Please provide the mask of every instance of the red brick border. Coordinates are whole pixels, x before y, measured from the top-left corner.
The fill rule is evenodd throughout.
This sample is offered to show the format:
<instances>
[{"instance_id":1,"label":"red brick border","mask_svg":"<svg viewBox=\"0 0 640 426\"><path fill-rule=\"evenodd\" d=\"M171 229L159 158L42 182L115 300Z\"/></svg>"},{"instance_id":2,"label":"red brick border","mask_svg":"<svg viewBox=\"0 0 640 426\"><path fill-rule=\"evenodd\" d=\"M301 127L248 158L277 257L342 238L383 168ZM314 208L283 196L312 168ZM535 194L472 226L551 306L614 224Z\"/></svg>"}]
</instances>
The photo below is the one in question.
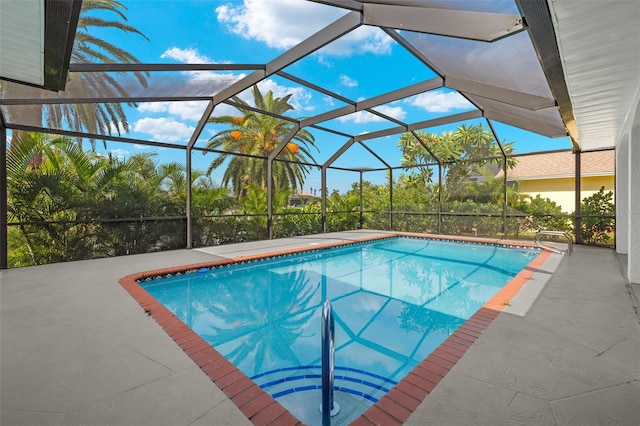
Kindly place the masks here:
<instances>
[{"instance_id":1,"label":"red brick border","mask_svg":"<svg viewBox=\"0 0 640 426\"><path fill-rule=\"evenodd\" d=\"M243 373L140 286L137 281L150 277L194 270L204 267L218 266L268 257L314 250L398 236L413 236L423 238L534 247L533 244L471 238L462 238L404 233L397 233L359 240L313 246L308 248L294 249L204 263L161 269L133 274L122 278L118 281L140 305L165 331L220 389L227 395L249 420L257 426L276 425L299 425L303 424L267 393L260 388ZM543 251L468 320L403 379L374 405L351 423L356 426L379 425L402 425L418 406L498 315L504 307L544 262L550 256L550 251Z\"/></svg>"}]
</instances>

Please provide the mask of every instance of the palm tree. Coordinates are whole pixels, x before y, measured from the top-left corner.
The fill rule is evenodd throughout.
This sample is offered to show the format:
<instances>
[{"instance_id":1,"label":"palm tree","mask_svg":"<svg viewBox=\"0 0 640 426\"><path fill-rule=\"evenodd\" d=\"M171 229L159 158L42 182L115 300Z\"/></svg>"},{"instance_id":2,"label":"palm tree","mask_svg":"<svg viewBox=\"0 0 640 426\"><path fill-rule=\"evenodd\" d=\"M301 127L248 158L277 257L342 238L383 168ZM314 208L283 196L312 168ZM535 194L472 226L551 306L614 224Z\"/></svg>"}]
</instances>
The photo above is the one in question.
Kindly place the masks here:
<instances>
[{"instance_id":1,"label":"palm tree","mask_svg":"<svg viewBox=\"0 0 640 426\"><path fill-rule=\"evenodd\" d=\"M91 34L90 28L113 29L129 34L137 34L147 39L141 32L126 23L125 6L116 0L83 0L71 57L71 63L140 63L135 57L124 49ZM60 128L66 124L70 130L87 132L97 134L110 134L114 131L120 134L129 130L129 126L123 105L116 103L102 104L86 103L78 104L47 105L43 108L38 105L21 108L19 113L14 113L13 121L38 126L42 125L43 119L47 127ZM65 92L83 97L89 94L99 94L106 97L127 96L127 91L117 79L106 73L69 73ZM141 86L146 87L146 73L133 72ZM20 85L9 85L5 90L20 90ZM115 14L117 19L104 19L105 14ZM20 132L14 130L14 135ZM130 107L135 103L128 103Z\"/></svg>"},{"instance_id":2,"label":"palm tree","mask_svg":"<svg viewBox=\"0 0 640 426\"><path fill-rule=\"evenodd\" d=\"M231 184L236 197L245 196L250 183L255 183L262 189L267 188L267 164L266 159L293 127L291 122L266 114L261 114L249 108L238 107L243 116L229 116L213 117L209 119L209 123L227 124L231 127L214 135L207 144L208 149L221 151L218 157L212 161L207 171L209 173L229 161L222 180L223 185ZM295 190L302 187L309 168L301 162L314 162L311 152L311 148L317 149L313 135L302 128L292 139L277 157L285 161L276 161L273 165L272 182L275 189L289 188ZM270 113L281 115L294 108L289 102L291 94L281 98L275 98L270 90L264 97L256 85L251 88L256 109ZM232 100L239 105L250 107L250 105L235 95Z\"/></svg>"},{"instance_id":3,"label":"palm tree","mask_svg":"<svg viewBox=\"0 0 640 426\"><path fill-rule=\"evenodd\" d=\"M7 152L6 177L7 181L7 199L8 223L20 223L15 227L9 228L11 239L12 231L18 229L14 234L15 239L22 240L25 251L24 258L19 265L46 263L40 249L42 240L49 243L57 237L55 228L51 226L45 226L37 233L33 232L28 224L34 221L43 221L53 217L64 219L70 208L66 200L72 198L73 189L66 185L67 179L64 171L44 165L36 168L31 161L34 155L44 156L47 145L46 137L42 134L30 133L24 133L13 137L12 143ZM46 245L53 251L58 245ZM52 150L48 156L53 158ZM60 194L69 194L61 197Z\"/></svg>"},{"instance_id":4,"label":"palm tree","mask_svg":"<svg viewBox=\"0 0 640 426\"><path fill-rule=\"evenodd\" d=\"M443 132L442 135L430 134L420 131L416 133L434 155L442 164L447 189L454 194L463 190L471 173L480 170L489 163L501 165L503 161L502 152L494 137L492 132L481 124L475 125L463 125L458 127L455 131ZM416 164L434 163L434 160L427 151L415 138L412 134L404 133L397 144L403 151L402 165L405 170L412 168ZM514 143L502 141L502 148L507 156L507 166L512 168L518 161L512 157ZM419 173L423 174L427 183L431 181L432 175L428 173L424 167L420 167Z\"/></svg>"},{"instance_id":5,"label":"palm tree","mask_svg":"<svg viewBox=\"0 0 640 426\"><path fill-rule=\"evenodd\" d=\"M129 34L137 34L148 40L140 31L126 23L127 19L124 13L127 9L123 4L115 0L83 0L82 10L78 23L71 61L77 63L101 62L106 63L140 63L134 56L122 48L92 35L88 29L93 28L110 28ZM62 120L66 120L73 130L86 129L89 133L106 134L112 134L112 128L116 130L118 134L129 131L129 124L121 104L83 104L81 105L57 105L49 109L48 114L49 119L54 118L55 124L60 125ZM67 84L70 90L76 87L80 90L92 93L100 93L110 97L121 96L126 96L127 92L118 81L106 73L71 73ZM102 15L106 12L117 15L120 20L108 20L92 15L94 11ZM146 87L145 73L136 72L134 74L141 86ZM127 104L136 107L134 103Z\"/></svg>"},{"instance_id":6,"label":"palm tree","mask_svg":"<svg viewBox=\"0 0 640 426\"><path fill-rule=\"evenodd\" d=\"M17 222L20 236L28 250L30 264L37 264L85 258L93 251L93 230L76 222L92 218L96 199L111 200L114 184L126 169L125 165L111 158L106 159L84 151L74 142L68 138L48 136L40 133L24 132L14 137L7 153L8 220L11 224ZM32 160L36 155L42 160L36 165Z\"/></svg>"},{"instance_id":7,"label":"palm tree","mask_svg":"<svg viewBox=\"0 0 640 426\"><path fill-rule=\"evenodd\" d=\"M183 202L176 204L170 193L160 186L165 176L159 176L150 154L137 154L126 161L84 150L72 139L31 132L23 132L14 137L7 153L7 204L10 238L17 255L12 255L10 261L14 266L23 266L155 250L165 247L174 248L181 242L181 223L174 221L156 222L135 220L151 216L175 216ZM99 223L94 219L117 219ZM32 160L36 156L41 159L37 164Z\"/></svg>"}]
</instances>

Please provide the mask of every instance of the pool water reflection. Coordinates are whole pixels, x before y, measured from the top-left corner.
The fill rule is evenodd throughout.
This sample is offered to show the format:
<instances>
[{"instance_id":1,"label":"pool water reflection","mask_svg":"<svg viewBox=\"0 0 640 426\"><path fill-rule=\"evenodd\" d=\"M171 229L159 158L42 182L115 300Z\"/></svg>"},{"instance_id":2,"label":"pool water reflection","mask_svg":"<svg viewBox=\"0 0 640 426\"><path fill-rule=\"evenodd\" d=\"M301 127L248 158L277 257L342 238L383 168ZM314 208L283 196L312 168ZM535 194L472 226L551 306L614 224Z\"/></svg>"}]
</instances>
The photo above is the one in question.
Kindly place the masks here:
<instances>
[{"instance_id":1,"label":"pool water reflection","mask_svg":"<svg viewBox=\"0 0 640 426\"><path fill-rule=\"evenodd\" d=\"M336 329L336 367L349 369L335 385L346 393L361 397L356 404L364 404L357 416L412 370L538 254L538 250L400 237L262 260L141 283L153 296L240 369L295 414L302 393L311 394L320 382L318 371L313 371L321 362L320 337L321 304L326 299L331 299ZM287 407L286 400L294 400L292 407Z\"/></svg>"}]
</instances>

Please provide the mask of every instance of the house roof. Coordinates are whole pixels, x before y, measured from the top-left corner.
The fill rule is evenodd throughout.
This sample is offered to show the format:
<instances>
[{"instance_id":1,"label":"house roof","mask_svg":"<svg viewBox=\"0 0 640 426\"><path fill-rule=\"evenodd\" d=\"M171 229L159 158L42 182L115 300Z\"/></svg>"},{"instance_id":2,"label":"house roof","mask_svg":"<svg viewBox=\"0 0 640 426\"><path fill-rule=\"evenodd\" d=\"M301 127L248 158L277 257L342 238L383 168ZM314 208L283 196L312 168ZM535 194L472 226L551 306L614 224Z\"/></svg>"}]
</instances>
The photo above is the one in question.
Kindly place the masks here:
<instances>
[{"instance_id":1,"label":"house roof","mask_svg":"<svg viewBox=\"0 0 640 426\"><path fill-rule=\"evenodd\" d=\"M575 167L574 154L570 151L558 151L517 157L517 162L516 166L508 171L508 180L526 180L559 178L574 177L575 173ZM615 165L615 152L612 150L581 153L581 172L582 176L601 176L614 175ZM501 169L495 177L503 177L503 172Z\"/></svg>"},{"instance_id":2,"label":"house roof","mask_svg":"<svg viewBox=\"0 0 640 426\"><path fill-rule=\"evenodd\" d=\"M290 199L291 198L316 198L314 195L309 192L302 190L300 190L291 195Z\"/></svg>"}]
</instances>

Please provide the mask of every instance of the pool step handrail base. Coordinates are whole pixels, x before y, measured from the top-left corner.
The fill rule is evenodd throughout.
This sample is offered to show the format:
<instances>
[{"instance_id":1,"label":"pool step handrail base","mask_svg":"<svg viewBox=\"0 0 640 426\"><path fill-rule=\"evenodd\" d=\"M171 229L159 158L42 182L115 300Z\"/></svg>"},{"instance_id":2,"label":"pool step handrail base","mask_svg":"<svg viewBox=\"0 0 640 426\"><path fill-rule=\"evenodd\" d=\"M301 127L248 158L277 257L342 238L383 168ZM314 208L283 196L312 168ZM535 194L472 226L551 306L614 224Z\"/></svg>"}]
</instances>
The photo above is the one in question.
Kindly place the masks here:
<instances>
[{"instance_id":1,"label":"pool step handrail base","mask_svg":"<svg viewBox=\"0 0 640 426\"><path fill-rule=\"evenodd\" d=\"M329 299L326 299L323 304L322 311L321 337L322 357L322 402L320 406L320 410L322 414L322 426L330 426L331 421L330 418L338 414L340 408L338 404L334 402L333 394L334 378L335 338L335 324Z\"/></svg>"},{"instance_id":2,"label":"pool step handrail base","mask_svg":"<svg viewBox=\"0 0 640 426\"><path fill-rule=\"evenodd\" d=\"M534 241L537 246L547 249L556 253L562 254L567 253L572 256L573 248L573 241L571 237L567 232L563 231L546 230L542 230L538 231L534 237ZM540 237L543 235L554 236L558 236L565 237L567 241L567 249L563 249L555 247L547 243L540 241Z\"/></svg>"}]
</instances>

